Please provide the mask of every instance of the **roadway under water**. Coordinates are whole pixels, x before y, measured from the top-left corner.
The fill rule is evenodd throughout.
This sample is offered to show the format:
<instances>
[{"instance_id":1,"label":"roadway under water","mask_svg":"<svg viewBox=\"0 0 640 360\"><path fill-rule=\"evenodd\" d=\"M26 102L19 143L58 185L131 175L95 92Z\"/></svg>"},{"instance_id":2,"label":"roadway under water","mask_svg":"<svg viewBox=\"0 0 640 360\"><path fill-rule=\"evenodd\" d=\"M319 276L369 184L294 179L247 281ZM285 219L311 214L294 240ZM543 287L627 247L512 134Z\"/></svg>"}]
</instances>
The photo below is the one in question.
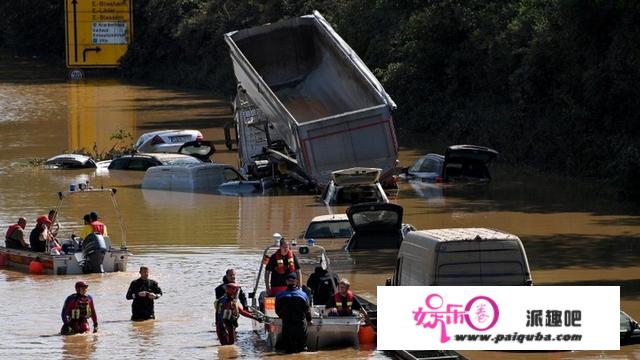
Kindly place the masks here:
<instances>
[{"instance_id":1,"label":"roadway under water","mask_svg":"<svg viewBox=\"0 0 640 360\"><path fill-rule=\"evenodd\" d=\"M28 165L29 159L50 157L65 151L82 148L105 151L115 143L110 136L121 128L133 134L133 140L146 131L170 128L192 128L201 130L206 138L216 140L215 161L237 164L237 153L225 149L223 142L223 124L230 119L229 105L206 94L103 80L74 84L63 81L0 77L0 227L4 229L22 215L30 220L26 230L31 230L35 218L57 205L57 193L73 183L90 181L93 186L118 187L117 199L127 227L127 244L132 254L127 273L81 276L36 276L0 269L0 357L5 358L195 358L272 357L246 318L240 321L238 346L220 347L213 329L213 288L218 285L226 268L236 267L239 281L246 289L253 286L262 251L270 242L271 233L279 232L289 238L297 236L314 216L328 212L309 195L248 196L244 197L141 190L142 172L101 173L94 170L46 170ZM527 250L535 284L590 285L621 285L621 307L640 320L640 219L638 208L609 198L597 186L541 174L532 175L513 168L495 167L493 183L481 186L454 186L434 187L419 183L402 183L392 201L404 207L405 221L420 229L448 227L493 227L520 235ZM60 309L65 297L73 292L73 285L80 277L90 283L89 292L94 296L101 325L99 334L67 337L55 336L60 327ZM130 304L124 297L141 264L149 266L152 278L158 281L165 294L156 304L156 322L130 323ZM122 240L111 204L106 198L93 200L71 199L60 212L63 235L80 228L82 215L95 209L108 226L115 245ZM342 273L350 278L356 292L375 300L375 289L392 273L393 258L381 259L373 254L361 258L353 268ZM633 345L616 352L553 352L554 358L640 358L640 345ZM400 139L402 165L406 166L426 151L445 151L416 138ZM366 358L386 356L374 350L345 349L312 354L321 358ZM468 352L471 358L547 358L547 353ZM4 68L0 76L11 71Z\"/></svg>"}]
</instances>

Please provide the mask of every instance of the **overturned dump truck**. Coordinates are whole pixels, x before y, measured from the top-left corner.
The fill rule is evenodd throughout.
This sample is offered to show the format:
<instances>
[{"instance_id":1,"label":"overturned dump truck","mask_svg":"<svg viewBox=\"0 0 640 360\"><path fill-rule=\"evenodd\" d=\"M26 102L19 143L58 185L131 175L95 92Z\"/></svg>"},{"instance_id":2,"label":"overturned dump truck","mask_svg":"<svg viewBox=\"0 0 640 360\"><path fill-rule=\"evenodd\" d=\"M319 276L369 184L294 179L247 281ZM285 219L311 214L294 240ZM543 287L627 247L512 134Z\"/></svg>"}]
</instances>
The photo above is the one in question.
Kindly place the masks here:
<instances>
[{"instance_id":1,"label":"overturned dump truck","mask_svg":"<svg viewBox=\"0 0 640 360\"><path fill-rule=\"evenodd\" d=\"M327 184L330 180L332 171L354 167L382 168L382 182L395 172L398 149L391 112L397 107L372 73L345 41L339 36L318 11L309 15L225 34L238 84L238 91L234 105L239 155L242 169L255 176L278 173L315 186Z\"/></svg>"}]
</instances>

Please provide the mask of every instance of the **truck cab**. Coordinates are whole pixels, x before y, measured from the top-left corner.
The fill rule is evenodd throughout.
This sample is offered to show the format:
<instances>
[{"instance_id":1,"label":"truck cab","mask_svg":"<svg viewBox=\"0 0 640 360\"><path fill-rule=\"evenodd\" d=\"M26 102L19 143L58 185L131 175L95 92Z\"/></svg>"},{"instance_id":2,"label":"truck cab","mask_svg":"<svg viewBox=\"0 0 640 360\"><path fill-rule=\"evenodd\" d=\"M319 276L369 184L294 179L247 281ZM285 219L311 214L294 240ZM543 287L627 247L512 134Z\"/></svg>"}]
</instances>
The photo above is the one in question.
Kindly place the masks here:
<instances>
[{"instance_id":1,"label":"truck cab","mask_svg":"<svg viewBox=\"0 0 640 360\"><path fill-rule=\"evenodd\" d=\"M388 280L388 285L401 286L505 286L532 285L532 278L525 250L520 239L516 236L499 230L484 228L450 228L409 232L403 240L397 256L393 278Z\"/></svg>"}]
</instances>

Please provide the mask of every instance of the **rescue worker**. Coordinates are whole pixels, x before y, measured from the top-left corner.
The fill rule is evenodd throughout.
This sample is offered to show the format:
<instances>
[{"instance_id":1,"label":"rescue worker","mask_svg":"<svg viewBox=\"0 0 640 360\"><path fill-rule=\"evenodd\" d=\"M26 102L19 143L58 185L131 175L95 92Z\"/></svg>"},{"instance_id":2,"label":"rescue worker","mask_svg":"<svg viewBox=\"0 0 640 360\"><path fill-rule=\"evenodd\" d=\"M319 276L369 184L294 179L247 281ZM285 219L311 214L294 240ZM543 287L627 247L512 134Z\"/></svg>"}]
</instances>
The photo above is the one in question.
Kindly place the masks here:
<instances>
[{"instance_id":1,"label":"rescue worker","mask_svg":"<svg viewBox=\"0 0 640 360\"><path fill-rule=\"evenodd\" d=\"M225 285L231 283L236 283L235 278L236 280L236 274L235 269L231 268L226 270L225 276L223 276L223 283L215 288L215 295L216 299L219 299L225 295ZM241 287L238 292L238 299L243 307L244 309L248 308L247 303L246 296Z\"/></svg>"},{"instance_id":2,"label":"rescue worker","mask_svg":"<svg viewBox=\"0 0 640 360\"><path fill-rule=\"evenodd\" d=\"M49 227L51 223L47 216L44 215L37 218L36 225L30 234L29 238L31 250L37 252L41 252L43 253L47 251L47 246L48 242L53 242L56 240L53 236L49 231Z\"/></svg>"},{"instance_id":3,"label":"rescue worker","mask_svg":"<svg viewBox=\"0 0 640 360\"><path fill-rule=\"evenodd\" d=\"M81 232L81 237L86 238L89 234L93 233L97 233L104 236L108 236L107 226L99 221L100 217L96 212L91 212L89 215L90 219L90 223L83 228Z\"/></svg>"},{"instance_id":4,"label":"rescue worker","mask_svg":"<svg viewBox=\"0 0 640 360\"><path fill-rule=\"evenodd\" d=\"M31 248L25 240L25 234L24 230L28 221L24 217L20 217L17 223L10 226L7 231L5 237L5 245L7 248L27 250Z\"/></svg>"},{"instance_id":5,"label":"rescue worker","mask_svg":"<svg viewBox=\"0 0 640 360\"><path fill-rule=\"evenodd\" d=\"M61 330L61 335L69 335L88 332L90 329L87 319L91 318L93 322L93 333L97 332L98 328L97 315L94 306L93 298L87 294L88 283L82 281L78 281L75 285L76 293L67 297L63 306L61 315L63 323Z\"/></svg>"},{"instance_id":6,"label":"rescue worker","mask_svg":"<svg viewBox=\"0 0 640 360\"><path fill-rule=\"evenodd\" d=\"M345 279L341 279L338 285L338 291L329 301L326 306L330 316L353 316L353 310L361 311L362 307L360 303L350 290L350 285L349 281ZM367 317L366 311L362 313Z\"/></svg>"},{"instance_id":7,"label":"rescue worker","mask_svg":"<svg viewBox=\"0 0 640 360\"><path fill-rule=\"evenodd\" d=\"M265 258L263 263L266 263L265 276L265 285L267 294L271 296L275 296L281 291L285 290L287 286L286 277L288 274L292 273L296 274L296 279L301 279L301 275L300 266L297 258L293 252L291 251L289 242L282 237L279 233L274 233L272 239L275 241L279 241L279 249L267 259Z\"/></svg>"},{"instance_id":8,"label":"rescue worker","mask_svg":"<svg viewBox=\"0 0 640 360\"><path fill-rule=\"evenodd\" d=\"M311 289L312 292L313 304L320 305L325 305L334 295L334 289L336 288L339 281L336 274L331 274L320 266L318 266L314 269L314 273L310 275L307 281L307 287Z\"/></svg>"},{"instance_id":9,"label":"rescue worker","mask_svg":"<svg viewBox=\"0 0 640 360\"><path fill-rule=\"evenodd\" d=\"M238 291L240 290L240 286L235 283L228 283L223 285L225 292L223 296L215 300L214 304L215 314L215 320L216 332L221 345L231 345L235 343L236 339L236 328L239 326L237 321L240 315L262 322L262 320L255 317L248 311L244 309L237 299Z\"/></svg>"},{"instance_id":10,"label":"rescue worker","mask_svg":"<svg viewBox=\"0 0 640 360\"><path fill-rule=\"evenodd\" d=\"M155 319L154 306L154 301L162 296L162 291L157 282L149 278L149 269L145 266L141 266L139 272L141 277L133 281L132 281L127 292L126 299L133 300L132 305L132 315L131 320L136 321L141 321L151 319Z\"/></svg>"},{"instance_id":11,"label":"rescue worker","mask_svg":"<svg viewBox=\"0 0 640 360\"><path fill-rule=\"evenodd\" d=\"M279 342L276 347L283 349L288 353L297 353L305 350L307 338L307 324L312 324L310 309L307 296L297 285L297 277L295 272L291 272L286 277L287 288L276 296L275 306L277 315L282 319L282 335Z\"/></svg>"}]
</instances>

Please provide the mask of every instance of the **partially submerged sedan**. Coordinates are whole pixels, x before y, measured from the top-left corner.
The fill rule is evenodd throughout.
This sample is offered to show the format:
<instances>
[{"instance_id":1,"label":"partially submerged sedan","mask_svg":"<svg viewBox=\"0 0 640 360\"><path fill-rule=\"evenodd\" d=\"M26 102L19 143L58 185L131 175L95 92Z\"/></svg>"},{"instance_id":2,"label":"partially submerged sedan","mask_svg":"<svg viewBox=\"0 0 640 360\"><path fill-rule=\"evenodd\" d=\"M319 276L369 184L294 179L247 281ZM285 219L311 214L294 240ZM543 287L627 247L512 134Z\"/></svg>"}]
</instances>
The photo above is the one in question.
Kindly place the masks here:
<instances>
[{"instance_id":1,"label":"partially submerged sedan","mask_svg":"<svg viewBox=\"0 0 640 360\"><path fill-rule=\"evenodd\" d=\"M74 169L97 168L96 164L94 160L87 156L79 154L61 154L48 159L44 163L44 169Z\"/></svg>"},{"instance_id":2,"label":"partially submerged sedan","mask_svg":"<svg viewBox=\"0 0 640 360\"><path fill-rule=\"evenodd\" d=\"M202 163L202 161L194 157L188 155L159 153L138 153L140 154L125 155L111 161L108 167L109 170L121 170L144 171L155 166L185 164L195 164Z\"/></svg>"},{"instance_id":3,"label":"partially submerged sedan","mask_svg":"<svg viewBox=\"0 0 640 360\"><path fill-rule=\"evenodd\" d=\"M203 140L203 136L201 132L197 130L161 130L142 134L134 145L134 150L138 152L155 152L176 153L187 142Z\"/></svg>"},{"instance_id":4,"label":"partially submerged sedan","mask_svg":"<svg viewBox=\"0 0 640 360\"><path fill-rule=\"evenodd\" d=\"M491 176L489 171L488 166L495 158L499 153L496 150L486 147L474 145L453 145L448 148L444 155L430 153L418 159L413 166L407 169L406 174L406 178L417 178L426 182L434 182L439 183L453 181L470 181L487 182L491 180Z\"/></svg>"}]
</instances>

